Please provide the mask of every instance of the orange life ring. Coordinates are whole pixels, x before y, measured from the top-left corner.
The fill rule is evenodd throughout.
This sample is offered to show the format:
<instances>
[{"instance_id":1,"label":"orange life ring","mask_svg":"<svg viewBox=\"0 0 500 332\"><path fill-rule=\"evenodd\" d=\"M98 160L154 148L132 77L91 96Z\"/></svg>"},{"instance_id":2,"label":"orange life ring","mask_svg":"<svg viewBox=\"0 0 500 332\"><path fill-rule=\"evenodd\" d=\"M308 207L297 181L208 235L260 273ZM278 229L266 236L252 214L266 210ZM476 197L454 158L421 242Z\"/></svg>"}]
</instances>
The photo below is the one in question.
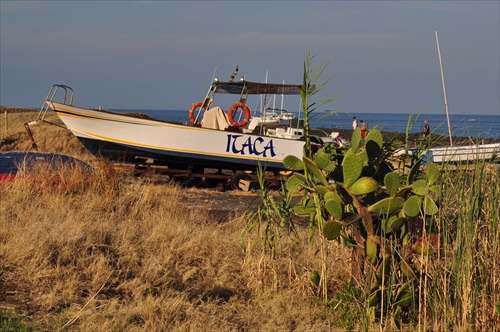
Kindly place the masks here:
<instances>
[{"instance_id":1,"label":"orange life ring","mask_svg":"<svg viewBox=\"0 0 500 332\"><path fill-rule=\"evenodd\" d=\"M239 127L245 126L248 122L250 118L251 114L249 107L245 104L241 102L237 102L232 105L231 106L228 111L228 119L232 126ZM243 121L239 122L235 122L233 115L233 112L237 110L237 109L241 107L245 114L245 117Z\"/></svg>"},{"instance_id":2,"label":"orange life ring","mask_svg":"<svg viewBox=\"0 0 500 332\"><path fill-rule=\"evenodd\" d=\"M189 118L193 124L194 122L195 124L196 120L194 116L194 111L198 108L203 106L203 103L201 102L197 102L193 104L192 103L191 109L190 107L188 114ZM207 106L202 107L206 110L207 108Z\"/></svg>"}]
</instances>

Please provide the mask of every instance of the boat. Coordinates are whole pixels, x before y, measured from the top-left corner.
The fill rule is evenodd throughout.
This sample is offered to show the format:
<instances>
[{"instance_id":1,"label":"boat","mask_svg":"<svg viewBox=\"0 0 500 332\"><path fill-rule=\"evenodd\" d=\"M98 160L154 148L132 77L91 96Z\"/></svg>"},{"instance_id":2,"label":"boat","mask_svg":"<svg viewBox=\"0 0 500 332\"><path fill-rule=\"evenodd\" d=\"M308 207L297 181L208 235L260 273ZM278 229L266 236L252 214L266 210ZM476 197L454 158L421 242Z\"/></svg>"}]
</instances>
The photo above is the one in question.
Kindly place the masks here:
<instances>
[{"instance_id":1,"label":"boat","mask_svg":"<svg viewBox=\"0 0 500 332\"><path fill-rule=\"evenodd\" d=\"M12 151L10 152L0 152L0 183L9 183L14 181L18 174L22 173L38 171L37 165L43 163L45 167L64 165L69 165L74 167L78 167L82 170L89 171L93 168L88 164L80 160L70 156L62 154L46 152L28 151Z\"/></svg>"},{"instance_id":2,"label":"boat","mask_svg":"<svg viewBox=\"0 0 500 332\"><path fill-rule=\"evenodd\" d=\"M295 119L296 117L294 113L289 112L284 109L284 94L281 94L281 99L280 108L276 104L276 94L272 95L269 99L269 104L268 101L268 94L261 94L259 100L261 110L259 115L252 116L251 120L252 120L257 124L279 124L284 121L290 121ZM265 82L268 83L268 73L266 72ZM282 84L286 83L283 80Z\"/></svg>"},{"instance_id":3,"label":"boat","mask_svg":"<svg viewBox=\"0 0 500 332\"><path fill-rule=\"evenodd\" d=\"M261 111L259 115L253 115L250 120L251 124L253 120L254 125L267 124L279 124L287 121L289 125L292 120L296 119L296 115L283 109L283 93L281 96L281 106L279 107L276 106L276 95L273 96L272 99L273 106L267 105L266 107L266 95L261 95L260 102L260 107Z\"/></svg>"},{"instance_id":4,"label":"boat","mask_svg":"<svg viewBox=\"0 0 500 332\"><path fill-rule=\"evenodd\" d=\"M494 161L500 157L500 143L493 143L489 144L481 144L461 146L437 147L431 148L425 151L423 162L430 161L438 164L449 163L467 163L480 160L485 161Z\"/></svg>"},{"instance_id":5,"label":"boat","mask_svg":"<svg viewBox=\"0 0 500 332\"><path fill-rule=\"evenodd\" d=\"M67 127L94 156L107 159L113 162L135 164L137 168L153 166L165 166L170 173L203 176L205 168L218 169L217 175L223 170L240 171L254 171L260 166L276 174L287 169L283 165L283 159L289 155L302 156L304 143L303 135L270 135L266 127L266 123L257 123L250 121L252 112L248 105L248 97L255 95L280 94L285 95L300 95L301 85L260 83L245 80L222 82L216 76L202 101L194 103L186 114L190 121L178 123L149 118L140 118L107 110L86 108L73 105L74 93L73 89L67 85L55 84L51 87L36 120L28 123L27 129L36 124L44 121L45 114L50 110L54 111ZM228 94L236 96L236 102L231 105L226 113L220 106L213 106L215 94ZM322 144L321 139L312 137L312 141L318 145Z\"/></svg>"},{"instance_id":6,"label":"boat","mask_svg":"<svg viewBox=\"0 0 500 332\"><path fill-rule=\"evenodd\" d=\"M455 146L433 147L419 151L418 149L408 148L409 149L401 148L394 152L393 156L399 158L407 156L412 156L420 153L422 157L422 163L426 163L431 162L437 164L461 164L470 163L476 161L480 161L493 162L500 159L500 143L492 143L488 144L476 144L460 146Z\"/></svg>"},{"instance_id":7,"label":"boat","mask_svg":"<svg viewBox=\"0 0 500 332\"><path fill-rule=\"evenodd\" d=\"M413 155L417 153L421 153L423 163L431 162L438 164L448 163L452 164L469 163L476 161L495 161L500 159L500 143L462 145L458 146L454 145L452 136L448 105L445 84L441 53L437 30L435 30L435 36L438 54L443 94L444 100L445 112L447 120L450 145L441 147L432 147L419 152L417 149L404 149L402 148L395 151L394 156L399 157L407 155Z\"/></svg>"},{"instance_id":8,"label":"boat","mask_svg":"<svg viewBox=\"0 0 500 332\"><path fill-rule=\"evenodd\" d=\"M500 157L500 143L482 144L475 144L459 146L454 146L451 129L446 91L441 53L437 30L435 30L435 36L438 54L440 69L444 102L446 116L447 120L450 146L444 147L434 147L427 150L423 158L438 164L445 163L468 163L481 160L486 161L493 161Z\"/></svg>"},{"instance_id":9,"label":"boat","mask_svg":"<svg viewBox=\"0 0 500 332\"><path fill-rule=\"evenodd\" d=\"M282 121L290 121L295 119L296 117L294 113L289 112L285 110L279 110L280 112L278 116L281 122Z\"/></svg>"},{"instance_id":10,"label":"boat","mask_svg":"<svg viewBox=\"0 0 500 332\"><path fill-rule=\"evenodd\" d=\"M251 120L256 119L260 120L257 122L260 124L277 124L281 121L278 115L272 112L268 112L264 115L259 116L255 117L252 117Z\"/></svg>"}]
</instances>

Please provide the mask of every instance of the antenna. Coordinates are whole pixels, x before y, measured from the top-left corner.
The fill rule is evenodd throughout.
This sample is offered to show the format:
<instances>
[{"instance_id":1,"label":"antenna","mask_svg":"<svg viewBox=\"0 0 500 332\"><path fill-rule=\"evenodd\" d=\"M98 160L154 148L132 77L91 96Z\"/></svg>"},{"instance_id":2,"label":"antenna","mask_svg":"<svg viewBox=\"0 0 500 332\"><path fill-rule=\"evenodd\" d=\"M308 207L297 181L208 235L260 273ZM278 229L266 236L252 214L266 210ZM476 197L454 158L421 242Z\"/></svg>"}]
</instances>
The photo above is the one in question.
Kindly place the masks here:
<instances>
[{"instance_id":1,"label":"antenna","mask_svg":"<svg viewBox=\"0 0 500 332\"><path fill-rule=\"evenodd\" d=\"M234 82L234 78L235 78L237 74L239 69L237 65L231 76L229 82L232 82L230 83Z\"/></svg>"},{"instance_id":2,"label":"antenna","mask_svg":"<svg viewBox=\"0 0 500 332\"><path fill-rule=\"evenodd\" d=\"M214 69L211 82L210 83L211 85L214 81L215 75L216 74L217 66L215 66Z\"/></svg>"}]
</instances>

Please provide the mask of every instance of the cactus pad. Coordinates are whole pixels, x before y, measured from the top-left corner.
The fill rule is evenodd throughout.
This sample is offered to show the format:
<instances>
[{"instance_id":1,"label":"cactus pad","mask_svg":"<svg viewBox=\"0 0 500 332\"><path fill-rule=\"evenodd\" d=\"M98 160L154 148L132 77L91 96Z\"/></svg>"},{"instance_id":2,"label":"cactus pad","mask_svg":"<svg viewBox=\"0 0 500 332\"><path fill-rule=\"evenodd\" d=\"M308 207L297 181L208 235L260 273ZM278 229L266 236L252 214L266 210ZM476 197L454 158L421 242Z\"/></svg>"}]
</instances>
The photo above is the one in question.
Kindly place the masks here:
<instances>
[{"instance_id":1,"label":"cactus pad","mask_svg":"<svg viewBox=\"0 0 500 332\"><path fill-rule=\"evenodd\" d=\"M374 178L370 177L362 177L352 184L350 188L349 188L352 194L357 195L362 195L370 193L374 191L378 190L379 186L377 182Z\"/></svg>"},{"instance_id":2,"label":"cactus pad","mask_svg":"<svg viewBox=\"0 0 500 332\"><path fill-rule=\"evenodd\" d=\"M404 203L405 202L403 198L399 197L389 197L383 199L372 205L368 206L368 211L382 215L385 214L391 214L396 211L402 208L402 207Z\"/></svg>"},{"instance_id":3,"label":"cactus pad","mask_svg":"<svg viewBox=\"0 0 500 332\"><path fill-rule=\"evenodd\" d=\"M363 165L362 159L358 155L350 154L344 158L342 165L343 167L343 171L344 183L346 187L350 187L359 177L362 173Z\"/></svg>"},{"instance_id":4,"label":"cactus pad","mask_svg":"<svg viewBox=\"0 0 500 332\"><path fill-rule=\"evenodd\" d=\"M335 218L337 220L342 220L343 218L343 209L341 204L337 201L333 199L329 199L331 200L326 200L325 205L325 207L329 214Z\"/></svg>"},{"instance_id":5,"label":"cactus pad","mask_svg":"<svg viewBox=\"0 0 500 332\"><path fill-rule=\"evenodd\" d=\"M295 156L291 155L289 155L285 157L283 161L283 164L287 169L295 171L300 171L304 170L304 162Z\"/></svg>"},{"instance_id":6,"label":"cactus pad","mask_svg":"<svg viewBox=\"0 0 500 332\"><path fill-rule=\"evenodd\" d=\"M403 210L408 216L413 217L417 216L419 214L422 202L420 198L417 196L410 196L406 201L403 206Z\"/></svg>"},{"instance_id":7,"label":"cactus pad","mask_svg":"<svg viewBox=\"0 0 500 332\"><path fill-rule=\"evenodd\" d=\"M390 172L392 173L387 173L384 178L384 183L390 196L395 197L398 191L399 186L400 182L400 178L398 174L394 172Z\"/></svg>"},{"instance_id":8,"label":"cactus pad","mask_svg":"<svg viewBox=\"0 0 500 332\"><path fill-rule=\"evenodd\" d=\"M330 240L334 240L338 238L339 237L342 226L342 224L338 222L334 221L329 221L324 224L323 229L323 234L326 239Z\"/></svg>"},{"instance_id":9,"label":"cactus pad","mask_svg":"<svg viewBox=\"0 0 500 332\"><path fill-rule=\"evenodd\" d=\"M306 167L308 171L312 173L316 182L318 182L324 185L324 186L328 186L328 182L325 177L321 170L318 167L312 160L306 157L303 157L303 160Z\"/></svg>"}]
</instances>

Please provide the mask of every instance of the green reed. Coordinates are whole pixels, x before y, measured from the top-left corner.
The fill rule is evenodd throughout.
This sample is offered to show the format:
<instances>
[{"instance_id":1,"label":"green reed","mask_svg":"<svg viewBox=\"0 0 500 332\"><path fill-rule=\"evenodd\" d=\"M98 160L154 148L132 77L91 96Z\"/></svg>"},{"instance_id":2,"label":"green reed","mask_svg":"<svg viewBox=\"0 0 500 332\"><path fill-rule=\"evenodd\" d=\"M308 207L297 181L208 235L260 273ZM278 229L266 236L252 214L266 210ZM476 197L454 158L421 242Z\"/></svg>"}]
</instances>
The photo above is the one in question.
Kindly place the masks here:
<instances>
[{"instance_id":1,"label":"green reed","mask_svg":"<svg viewBox=\"0 0 500 332\"><path fill-rule=\"evenodd\" d=\"M500 317L495 311L495 303L499 302L500 274L498 263L500 256L498 244L500 237L498 228L500 216L500 173L498 165L489 165L480 161L472 164L460 167L449 165L442 166L442 191L439 214L436 220L442 240L441 249L437 258L429 267L427 297L423 299L430 312L430 322L435 330L493 330L500 322Z\"/></svg>"}]
</instances>

